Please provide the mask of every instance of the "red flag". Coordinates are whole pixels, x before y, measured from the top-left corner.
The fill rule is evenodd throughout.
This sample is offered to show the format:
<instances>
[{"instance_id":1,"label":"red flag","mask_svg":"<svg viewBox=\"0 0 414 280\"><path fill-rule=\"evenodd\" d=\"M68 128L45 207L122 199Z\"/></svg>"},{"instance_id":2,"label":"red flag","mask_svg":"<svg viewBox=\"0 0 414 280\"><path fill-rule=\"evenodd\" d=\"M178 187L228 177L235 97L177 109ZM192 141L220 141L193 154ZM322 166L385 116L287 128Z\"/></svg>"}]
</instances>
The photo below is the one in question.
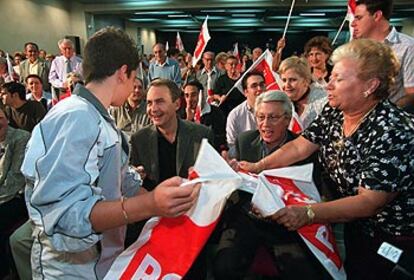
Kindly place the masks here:
<instances>
[{"instance_id":1,"label":"red flag","mask_svg":"<svg viewBox=\"0 0 414 280\"><path fill-rule=\"evenodd\" d=\"M348 0L348 5L346 19L349 23L350 38L351 41L353 37L353 28L351 27L352 21L353 21L355 16L356 2L355 0Z\"/></svg>"},{"instance_id":2,"label":"red flag","mask_svg":"<svg viewBox=\"0 0 414 280\"><path fill-rule=\"evenodd\" d=\"M303 125L301 120L299 116L295 110L293 103L292 104L292 114L291 121L288 127L289 130L296 134L298 134L303 131Z\"/></svg>"},{"instance_id":3,"label":"red flag","mask_svg":"<svg viewBox=\"0 0 414 280\"><path fill-rule=\"evenodd\" d=\"M238 46L238 42L237 41L234 45L233 55L237 58L238 62L237 68L239 72L243 72L240 70L242 70L242 66L240 54Z\"/></svg>"},{"instance_id":4,"label":"red flag","mask_svg":"<svg viewBox=\"0 0 414 280\"><path fill-rule=\"evenodd\" d=\"M250 72L259 72L263 74L265 81L266 86L266 90L281 90L281 80L278 74L272 71L272 66L271 68L273 58L271 52L267 49L251 66L249 69L247 69L226 95L227 95L235 88L236 88L243 93L242 82L245 75Z\"/></svg>"},{"instance_id":5,"label":"red flag","mask_svg":"<svg viewBox=\"0 0 414 280\"><path fill-rule=\"evenodd\" d=\"M176 39L176 49L177 49L181 52L183 52L185 50L184 47L183 43L180 36L179 32L177 32Z\"/></svg>"},{"instance_id":6,"label":"red flag","mask_svg":"<svg viewBox=\"0 0 414 280\"><path fill-rule=\"evenodd\" d=\"M187 272L214 229L219 219L221 212L225 205L226 200L241 182L240 176L229 167L225 161L204 138L194 168L195 172L190 174L190 178L202 183L197 204L184 215L176 218L153 218L147 222L137 241L119 256L104 279L181 279Z\"/></svg>"},{"instance_id":7,"label":"red flag","mask_svg":"<svg viewBox=\"0 0 414 280\"><path fill-rule=\"evenodd\" d=\"M71 96L71 91L69 87L65 88L67 89L61 89L57 88L54 90L52 90L52 104L53 106L57 104L60 101L66 98Z\"/></svg>"},{"instance_id":8,"label":"red flag","mask_svg":"<svg viewBox=\"0 0 414 280\"><path fill-rule=\"evenodd\" d=\"M192 62L193 66L194 67L201 58L203 52L208 42L211 38L209 32L207 24L208 18L208 16L207 16L203 24L199 35L198 38L197 44L194 51L193 60Z\"/></svg>"}]
</instances>

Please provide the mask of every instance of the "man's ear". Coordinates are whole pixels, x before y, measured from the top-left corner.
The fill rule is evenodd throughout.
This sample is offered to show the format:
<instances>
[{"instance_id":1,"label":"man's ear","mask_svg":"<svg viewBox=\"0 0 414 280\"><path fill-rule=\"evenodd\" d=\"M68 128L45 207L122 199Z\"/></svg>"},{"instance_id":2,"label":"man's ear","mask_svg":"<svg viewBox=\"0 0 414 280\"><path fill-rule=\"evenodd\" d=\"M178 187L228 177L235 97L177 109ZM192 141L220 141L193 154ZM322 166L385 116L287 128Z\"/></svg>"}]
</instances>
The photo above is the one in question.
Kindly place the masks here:
<instances>
[{"instance_id":1,"label":"man's ear","mask_svg":"<svg viewBox=\"0 0 414 280\"><path fill-rule=\"evenodd\" d=\"M181 105L181 98L178 98L178 99L174 101L175 107L175 111L178 111Z\"/></svg>"},{"instance_id":2,"label":"man's ear","mask_svg":"<svg viewBox=\"0 0 414 280\"><path fill-rule=\"evenodd\" d=\"M128 78L128 73L127 75L128 67L128 66L124 64L125 65L123 65L116 71L117 75L117 81L121 82L125 82Z\"/></svg>"},{"instance_id":3,"label":"man's ear","mask_svg":"<svg viewBox=\"0 0 414 280\"><path fill-rule=\"evenodd\" d=\"M383 14L381 10L376 11L373 15L374 19L374 20L378 22L379 21L382 19L383 19Z\"/></svg>"}]
</instances>

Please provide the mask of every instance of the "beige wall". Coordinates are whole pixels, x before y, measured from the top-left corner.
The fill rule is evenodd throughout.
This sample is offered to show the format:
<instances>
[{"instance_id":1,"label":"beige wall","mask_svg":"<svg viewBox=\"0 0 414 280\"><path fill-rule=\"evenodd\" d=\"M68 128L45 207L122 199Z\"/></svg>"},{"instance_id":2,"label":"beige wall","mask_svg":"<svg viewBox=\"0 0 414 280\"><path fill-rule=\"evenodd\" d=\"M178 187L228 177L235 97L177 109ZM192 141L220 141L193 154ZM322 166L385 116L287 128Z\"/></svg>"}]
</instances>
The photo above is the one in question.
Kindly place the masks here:
<instances>
[{"instance_id":1,"label":"beige wall","mask_svg":"<svg viewBox=\"0 0 414 280\"><path fill-rule=\"evenodd\" d=\"M58 53L57 41L66 35L73 35L80 36L83 40L86 32L82 30L86 28L82 17L83 13L81 7L71 5L69 1L15 0L10 1L6 0L0 0L0 48L12 53L18 50L22 50L25 42L32 41L38 43L39 47L53 53Z\"/></svg>"},{"instance_id":2,"label":"beige wall","mask_svg":"<svg viewBox=\"0 0 414 280\"><path fill-rule=\"evenodd\" d=\"M403 25L402 32L409 35L414 37L414 20L412 19L408 19L410 20L405 20L403 23Z\"/></svg>"},{"instance_id":3,"label":"beige wall","mask_svg":"<svg viewBox=\"0 0 414 280\"><path fill-rule=\"evenodd\" d=\"M144 46L144 53L148 54L152 53L152 48L153 46L156 42L156 38L155 31L150 29L145 28L141 28L140 30L139 28L140 39L141 39L139 43Z\"/></svg>"}]
</instances>

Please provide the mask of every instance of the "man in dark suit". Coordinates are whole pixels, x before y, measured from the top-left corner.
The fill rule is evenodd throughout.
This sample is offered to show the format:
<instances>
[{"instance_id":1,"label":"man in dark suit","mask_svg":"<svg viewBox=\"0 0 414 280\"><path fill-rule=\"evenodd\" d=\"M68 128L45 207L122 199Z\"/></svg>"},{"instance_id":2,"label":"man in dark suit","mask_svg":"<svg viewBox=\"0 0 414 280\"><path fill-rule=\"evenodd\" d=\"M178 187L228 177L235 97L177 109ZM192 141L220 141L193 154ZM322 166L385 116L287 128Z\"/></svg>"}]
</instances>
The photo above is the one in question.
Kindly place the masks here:
<instances>
[{"instance_id":1,"label":"man in dark suit","mask_svg":"<svg viewBox=\"0 0 414 280\"><path fill-rule=\"evenodd\" d=\"M181 91L173 81L164 79L157 79L150 84L147 94L147 113L151 120L152 124L138 131L131 136L130 144L131 144L130 164L136 167L138 171L144 179L143 185L146 189L151 190L159 183L166 179L177 175L185 178L188 177L188 169L194 165L203 138L207 138L212 145L214 142L214 136L212 131L208 127L184 120L179 119L176 113L180 106L180 101ZM205 279L206 272L205 267L205 253L201 253L190 270L183 279ZM127 242L135 240L143 225L142 223L129 226L127 233Z\"/></svg>"},{"instance_id":2,"label":"man in dark suit","mask_svg":"<svg viewBox=\"0 0 414 280\"><path fill-rule=\"evenodd\" d=\"M26 56L26 60L20 63L19 68L20 66L20 80L23 84L25 82L27 77L31 74L35 74L39 76L42 80L43 86L45 91L50 91L50 86L48 76L49 76L50 66L48 62L39 57L39 49L37 44L32 42L27 42L24 47Z\"/></svg>"},{"instance_id":3,"label":"man in dark suit","mask_svg":"<svg viewBox=\"0 0 414 280\"><path fill-rule=\"evenodd\" d=\"M270 247L274 257L275 264L278 268L280 279L320 279L324 271L318 261L306 247L296 232L289 232L282 226L268 222L255 216L250 212L252 195L243 191L237 191L231 196L222 220L224 227L220 238L218 251L214 261L214 279L244 279L252 262L258 246ZM279 148L296 137L288 128L292 114L292 105L286 94L280 91L268 91L256 97L255 112L258 129L243 132L236 140L236 159L256 162Z\"/></svg>"},{"instance_id":4,"label":"man in dark suit","mask_svg":"<svg viewBox=\"0 0 414 280\"><path fill-rule=\"evenodd\" d=\"M201 143L202 138L208 138L210 143L214 142L214 137L212 132L209 128L188 121L182 120L177 117L176 112L180 106L180 101L181 91L175 83L169 80L159 79L152 82L149 87L147 95L147 113L153 124L140 130L131 136L131 149L130 164L136 167L142 166L139 171L142 173L143 166L145 174L144 185L149 191L156 185L166 179L177 175L186 178L188 175L188 168L194 165Z\"/></svg>"}]
</instances>

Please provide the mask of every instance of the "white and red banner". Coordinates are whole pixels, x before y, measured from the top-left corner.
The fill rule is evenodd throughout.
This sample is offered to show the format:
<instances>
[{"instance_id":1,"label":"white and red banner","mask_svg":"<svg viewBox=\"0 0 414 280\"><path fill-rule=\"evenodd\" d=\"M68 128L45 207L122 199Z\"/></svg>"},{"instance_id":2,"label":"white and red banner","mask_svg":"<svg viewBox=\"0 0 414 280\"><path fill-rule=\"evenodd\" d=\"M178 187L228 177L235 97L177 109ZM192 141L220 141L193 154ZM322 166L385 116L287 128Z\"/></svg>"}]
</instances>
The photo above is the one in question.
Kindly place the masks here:
<instances>
[{"instance_id":1,"label":"white and red banner","mask_svg":"<svg viewBox=\"0 0 414 280\"><path fill-rule=\"evenodd\" d=\"M221 213L228 197L241 183L241 177L227 165L224 160L204 138L194 168L195 180L201 181L202 185L197 204L184 215L176 218L165 218L155 217L148 221L137 241L121 254L115 261L105 278L109 280L116 279L180 279L185 275L200 252L218 222Z\"/></svg>"},{"instance_id":2,"label":"white and red banner","mask_svg":"<svg viewBox=\"0 0 414 280\"><path fill-rule=\"evenodd\" d=\"M227 199L234 190L239 189L253 193L252 203L260 210L263 216L268 216L288 205L306 205L312 203L320 202L320 196L312 180L312 165L290 167L265 171L257 176L249 173L234 172L208 142L204 139L191 177L202 184L197 204L184 215L176 218L165 218L155 217L148 221L137 241L121 254L115 261L105 278L106 280L119 279L181 279L188 271L216 226ZM347 279L337 248L331 227L325 224L312 224L298 229L299 234L310 249L335 280Z\"/></svg>"},{"instance_id":3,"label":"white and red banner","mask_svg":"<svg viewBox=\"0 0 414 280\"><path fill-rule=\"evenodd\" d=\"M266 51L253 63L249 69L247 69L234 85L228 92L226 95L230 94L233 89L236 88L243 93L242 82L245 75L250 72L258 72L262 73L265 79L266 90L281 90L281 81L279 75L275 72L272 71L272 62L273 58L271 53L267 48Z\"/></svg>"},{"instance_id":4,"label":"white and red banner","mask_svg":"<svg viewBox=\"0 0 414 280\"><path fill-rule=\"evenodd\" d=\"M292 104L292 115L290 123L288 127L289 130L296 134L298 134L302 132L303 130L303 124L299 116L295 110L293 103Z\"/></svg>"},{"instance_id":5,"label":"white and red banner","mask_svg":"<svg viewBox=\"0 0 414 280\"><path fill-rule=\"evenodd\" d=\"M175 45L176 49L177 49L181 52L183 52L185 50L184 47L182 40L180 36L179 32L177 32L176 39L176 47Z\"/></svg>"},{"instance_id":6,"label":"white and red banner","mask_svg":"<svg viewBox=\"0 0 414 280\"><path fill-rule=\"evenodd\" d=\"M350 39L351 41L353 37L353 29L351 25L353 20L354 20L355 14L356 4L356 0L348 0L348 4L347 11L346 19L349 23Z\"/></svg>"},{"instance_id":7,"label":"white and red banner","mask_svg":"<svg viewBox=\"0 0 414 280\"><path fill-rule=\"evenodd\" d=\"M208 42L211 38L209 32L207 24L208 18L208 16L207 16L202 26L200 34L199 33L198 39L194 52L192 63L193 67L194 67L201 58L204 50Z\"/></svg>"},{"instance_id":8,"label":"white and red banner","mask_svg":"<svg viewBox=\"0 0 414 280\"><path fill-rule=\"evenodd\" d=\"M293 205L305 205L313 203L320 202L320 197L312 179L312 164L301 166L296 166L265 171L260 174L258 178L258 184L252 199L252 203L256 206L263 216L268 216L273 214L280 209L286 206ZM346 279L346 275L336 244L332 229L329 224L311 224L298 229L299 234L312 252L322 264L334 279L339 280Z\"/></svg>"}]
</instances>

